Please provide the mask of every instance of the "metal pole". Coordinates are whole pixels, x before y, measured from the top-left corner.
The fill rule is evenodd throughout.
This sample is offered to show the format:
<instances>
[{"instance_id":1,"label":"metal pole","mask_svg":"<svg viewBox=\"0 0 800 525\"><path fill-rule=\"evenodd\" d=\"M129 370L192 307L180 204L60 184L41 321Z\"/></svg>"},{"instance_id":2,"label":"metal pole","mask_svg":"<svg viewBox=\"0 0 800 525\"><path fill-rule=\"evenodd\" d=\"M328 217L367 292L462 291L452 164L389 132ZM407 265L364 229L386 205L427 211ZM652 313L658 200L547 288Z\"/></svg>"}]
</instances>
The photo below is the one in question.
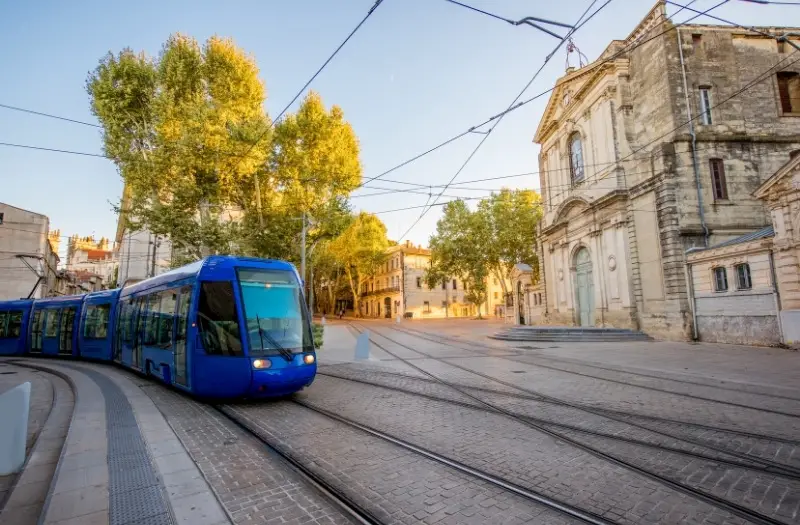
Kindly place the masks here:
<instances>
[{"instance_id":1,"label":"metal pole","mask_svg":"<svg viewBox=\"0 0 800 525\"><path fill-rule=\"evenodd\" d=\"M153 250L151 258L151 269L150 276L153 277L155 276L156 260L156 253L158 241L158 236L156 235L153 240Z\"/></svg>"},{"instance_id":2,"label":"metal pole","mask_svg":"<svg viewBox=\"0 0 800 525\"><path fill-rule=\"evenodd\" d=\"M314 296L313 273L313 265L309 269L310 278L309 281L309 305L310 315L313 321L314 311Z\"/></svg>"}]
</instances>

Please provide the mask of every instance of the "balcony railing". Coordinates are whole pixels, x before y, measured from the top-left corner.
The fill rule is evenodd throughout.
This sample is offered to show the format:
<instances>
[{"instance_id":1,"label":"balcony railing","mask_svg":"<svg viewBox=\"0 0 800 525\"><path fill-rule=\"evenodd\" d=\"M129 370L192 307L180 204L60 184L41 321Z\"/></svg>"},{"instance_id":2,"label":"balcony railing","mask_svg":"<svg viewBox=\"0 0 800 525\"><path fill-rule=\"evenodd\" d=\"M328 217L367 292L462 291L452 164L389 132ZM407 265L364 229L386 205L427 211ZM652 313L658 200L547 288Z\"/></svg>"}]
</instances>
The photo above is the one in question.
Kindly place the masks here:
<instances>
[{"instance_id":1,"label":"balcony railing","mask_svg":"<svg viewBox=\"0 0 800 525\"><path fill-rule=\"evenodd\" d=\"M400 286L395 286L393 287L389 287L381 288L364 292L361 293L360 297L366 297L375 295L379 295L389 293L400 293Z\"/></svg>"}]
</instances>

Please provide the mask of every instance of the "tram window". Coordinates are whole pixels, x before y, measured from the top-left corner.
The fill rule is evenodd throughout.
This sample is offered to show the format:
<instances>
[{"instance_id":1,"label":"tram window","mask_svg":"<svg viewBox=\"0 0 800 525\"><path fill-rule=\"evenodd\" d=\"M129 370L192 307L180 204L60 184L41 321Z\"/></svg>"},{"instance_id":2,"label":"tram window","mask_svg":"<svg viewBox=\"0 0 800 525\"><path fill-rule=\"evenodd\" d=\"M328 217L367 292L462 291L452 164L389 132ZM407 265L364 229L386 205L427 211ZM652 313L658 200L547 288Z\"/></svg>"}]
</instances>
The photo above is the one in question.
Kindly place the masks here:
<instances>
[{"instance_id":1,"label":"tram window","mask_svg":"<svg viewBox=\"0 0 800 525\"><path fill-rule=\"evenodd\" d=\"M5 338L9 337L7 329L8 312L0 312L0 338Z\"/></svg>"},{"instance_id":2,"label":"tram window","mask_svg":"<svg viewBox=\"0 0 800 525\"><path fill-rule=\"evenodd\" d=\"M105 339L108 334L108 329L110 310L110 304L90 305L86 310L83 335L85 339Z\"/></svg>"},{"instance_id":3,"label":"tram window","mask_svg":"<svg viewBox=\"0 0 800 525\"><path fill-rule=\"evenodd\" d=\"M133 308L130 300L120 302L119 307L120 312L119 317L119 322L116 328L120 335L121 341L128 344L132 342L132 334L133 332L131 326Z\"/></svg>"},{"instance_id":4,"label":"tram window","mask_svg":"<svg viewBox=\"0 0 800 525\"><path fill-rule=\"evenodd\" d=\"M155 345L157 341L159 321L159 304L160 298L158 294L152 294L147 297L147 321L145 326L144 345Z\"/></svg>"},{"instance_id":5,"label":"tram window","mask_svg":"<svg viewBox=\"0 0 800 525\"><path fill-rule=\"evenodd\" d=\"M7 336L13 338L17 338L21 335L22 331L23 311L9 311L8 314L8 321Z\"/></svg>"},{"instance_id":6,"label":"tram window","mask_svg":"<svg viewBox=\"0 0 800 525\"><path fill-rule=\"evenodd\" d=\"M42 345L42 310L37 310L33 312L31 324L31 351L41 351Z\"/></svg>"},{"instance_id":7,"label":"tram window","mask_svg":"<svg viewBox=\"0 0 800 525\"><path fill-rule=\"evenodd\" d=\"M56 338L58 331L58 323L60 310L51 309L44 311L45 333L45 338Z\"/></svg>"},{"instance_id":8,"label":"tram window","mask_svg":"<svg viewBox=\"0 0 800 525\"><path fill-rule=\"evenodd\" d=\"M161 293L160 313L159 317L160 321L158 331L157 345L166 348L171 348L172 344L174 319L175 310L177 299L177 290L168 290Z\"/></svg>"},{"instance_id":9,"label":"tram window","mask_svg":"<svg viewBox=\"0 0 800 525\"><path fill-rule=\"evenodd\" d=\"M192 288L189 285L180 289L180 300L178 312L178 318L176 335L175 337L176 341L184 341L187 339L188 317L189 310L191 303Z\"/></svg>"},{"instance_id":10,"label":"tram window","mask_svg":"<svg viewBox=\"0 0 800 525\"><path fill-rule=\"evenodd\" d=\"M72 339L76 314L76 307L70 307L61 310L60 323L59 331L60 329L59 354L70 354L72 351Z\"/></svg>"},{"instance_id":11,"label":"tram window","mask_svg":"<svg viewBox=\"0 0 800 525\"><path fill-rule=\"evenodd\" d=\"M198 322L206 353L212 355L220 355L237 356L243 354L240 332L232 283L228 282L202 282L198 305Z\"/></svg>"}]
</instances>

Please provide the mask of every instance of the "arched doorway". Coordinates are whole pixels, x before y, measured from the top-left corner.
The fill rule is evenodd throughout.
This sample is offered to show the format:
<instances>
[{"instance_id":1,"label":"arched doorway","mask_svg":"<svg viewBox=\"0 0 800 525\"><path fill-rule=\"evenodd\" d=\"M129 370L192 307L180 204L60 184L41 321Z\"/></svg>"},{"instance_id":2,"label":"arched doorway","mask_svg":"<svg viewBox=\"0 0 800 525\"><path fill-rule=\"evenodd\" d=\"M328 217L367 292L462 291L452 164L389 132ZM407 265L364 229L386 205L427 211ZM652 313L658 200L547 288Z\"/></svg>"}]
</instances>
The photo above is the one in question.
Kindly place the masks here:
<instances>
[{"instance_id":1,"label":"arched doorway","mask_svg":"<svg viewBox=\"0 0 800 525\"><path fill-rule=\"evenodd\" d=\"M576 319L580 326L593 326L593 276L591 258L587 248L581 247L575 255L576 282Z\"/></svg>"},{"instance_id":2,"label":"arched doorway","mask_svg":"<svg viewBox=\"0 0 800 525\"><path fill-rule=\"evenodd\" d=\"M392 305L391 298L387 297L384 300L384 314L385 318L391 318L392 314Z\"/></svg>"}]
</instances>

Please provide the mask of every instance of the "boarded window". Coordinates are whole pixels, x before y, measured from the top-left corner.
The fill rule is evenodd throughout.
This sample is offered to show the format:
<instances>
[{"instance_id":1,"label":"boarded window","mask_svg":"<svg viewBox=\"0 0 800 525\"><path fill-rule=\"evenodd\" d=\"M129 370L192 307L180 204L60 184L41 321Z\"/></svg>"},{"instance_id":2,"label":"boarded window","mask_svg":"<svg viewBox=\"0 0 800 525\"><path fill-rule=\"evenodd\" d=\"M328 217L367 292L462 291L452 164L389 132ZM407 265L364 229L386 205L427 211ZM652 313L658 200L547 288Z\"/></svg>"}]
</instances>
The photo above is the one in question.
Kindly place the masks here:
<instances>
[{"instance_id":1,"label":"boarded window","mask_svg":"<svg viewBox=\"0 0 800 525\"><path fill-rule=\"evenodd\" d=\"M777 75L778 88L781 107L783 113L800 113L800 74L793 72L779 72Z\"/></svg>"},{"instance_id":2,"label":"boarded window","mask_svg":"<svg viewBox=\"0 0 800 525\"><path fill-rule=\"evenodd\" d=\"M718 267L713 269L714 279L714 290L717 292L724 292L728 290L728 284L727 277L726 268L722 267Z\"/></svg>"},{"instance_id":3,"label":"boarded window","mask_svg":"<svg viewBox=\"0 0 800 525\"><path fill-rule=\"evenodd\" d=\"M724 166L722 159L710 159L710 168L712 185L712 189L714 200L727 200L728 196Z\"/></svg>"}]
</instances>

